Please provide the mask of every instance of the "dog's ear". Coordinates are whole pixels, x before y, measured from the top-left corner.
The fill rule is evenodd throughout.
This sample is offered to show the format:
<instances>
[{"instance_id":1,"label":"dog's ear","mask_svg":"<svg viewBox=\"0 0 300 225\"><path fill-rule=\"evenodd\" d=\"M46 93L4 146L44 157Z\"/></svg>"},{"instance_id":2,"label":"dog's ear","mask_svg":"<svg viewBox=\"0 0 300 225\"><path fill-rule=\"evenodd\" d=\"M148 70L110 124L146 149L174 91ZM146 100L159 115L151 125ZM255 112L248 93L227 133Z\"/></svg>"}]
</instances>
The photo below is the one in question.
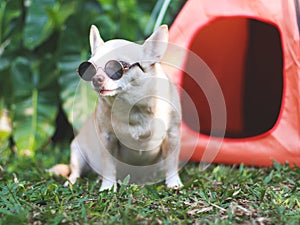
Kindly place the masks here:
<instances>
[{"instance_id":1,"label":"dog's ear","mask_svg":"<svg viewBox=\"0 0 300 225\"><path fill-rule=\"evenodd\" d=\"M168 45L168 26L166 25L162 25L155 31L153 33L144 43L143 46L143 50L144 56L143 62L144 66L149 66L155 63L160 62L163 56L164 55Z\"/></svg>"},{"instance_id":2,"label":"dog's ear","mask_svg":"<svg viewBox=\"0 0 300 225\"><path fill-rule=\"evenodd\" d=\"M89 38L90 40L90 46L92 55L94 55L98 47L102 45L104 42L101 37L98 29L95 25L92 25L90 29L90 34Z\"/></svg>"}]
</instances>

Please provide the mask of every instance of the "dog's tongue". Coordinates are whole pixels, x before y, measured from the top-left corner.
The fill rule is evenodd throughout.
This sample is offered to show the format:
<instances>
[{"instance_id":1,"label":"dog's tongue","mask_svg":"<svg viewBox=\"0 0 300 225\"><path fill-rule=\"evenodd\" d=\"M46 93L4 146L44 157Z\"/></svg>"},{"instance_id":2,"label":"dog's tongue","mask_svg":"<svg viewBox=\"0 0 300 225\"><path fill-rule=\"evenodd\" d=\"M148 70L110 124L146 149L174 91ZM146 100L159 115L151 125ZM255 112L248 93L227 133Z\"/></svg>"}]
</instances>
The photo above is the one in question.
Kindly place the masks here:
<instances>
[{"instance_id":1,"label":"dog's tongue","mask_svg":"<svg viewBox=\"0 0 300 225\"><path fill-rule=\"evenodd\" d=\"M99 93L103 95L104 93L105 95L106 90L100 90Z\"/></svg>"}]
</instances>

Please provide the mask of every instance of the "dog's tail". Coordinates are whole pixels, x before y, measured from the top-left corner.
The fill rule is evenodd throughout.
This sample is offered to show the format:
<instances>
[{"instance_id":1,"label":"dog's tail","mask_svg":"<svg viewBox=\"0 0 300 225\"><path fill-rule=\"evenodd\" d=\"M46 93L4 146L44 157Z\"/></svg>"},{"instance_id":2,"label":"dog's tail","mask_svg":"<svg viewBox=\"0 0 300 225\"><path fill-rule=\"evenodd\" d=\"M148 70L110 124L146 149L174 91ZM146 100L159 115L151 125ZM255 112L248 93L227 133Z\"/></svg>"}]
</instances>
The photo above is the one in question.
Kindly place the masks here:
<instances>
[{"instance_id":1,"label":"dog's tail","mask_svg":"<svg viewBox=\"0 0 300 225\"><path fill-rule=\"evenodd\" d=\"M64 164L58 164L56 165L51 168L46 170L46 171L54 174L58 176L62 176L68 178L69 174L70 176L71 170L70 165Z\"/></svg>"}]
</instances>

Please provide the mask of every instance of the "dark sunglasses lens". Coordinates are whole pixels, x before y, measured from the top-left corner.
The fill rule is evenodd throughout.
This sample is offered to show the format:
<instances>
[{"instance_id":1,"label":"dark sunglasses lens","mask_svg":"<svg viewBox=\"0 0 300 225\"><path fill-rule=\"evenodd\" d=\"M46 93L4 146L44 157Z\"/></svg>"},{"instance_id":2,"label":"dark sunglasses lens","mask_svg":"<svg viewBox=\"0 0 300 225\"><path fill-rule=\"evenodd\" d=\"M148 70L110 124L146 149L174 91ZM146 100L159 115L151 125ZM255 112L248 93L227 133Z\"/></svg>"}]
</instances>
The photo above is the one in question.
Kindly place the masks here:
<instances>
[{"instance_id":1,"label":"dark sunglasses lens","mask_svg":"<svg viewBox=\"0 0 300 225\"><path fill-rule=\"evenodd\" d=\"M107 62L107 64L105 66L105 71L110 78L114 80L117 80L121 78L123 74L123 66L117 61L112 60L112 61Z\"/></svg>"},{"instance_id":2,"label":"dark sunglasses lens","mask_svg":"<svg viewBox=\"0 0 300 225\"><path fill-rule=\"evenodd\" d=\"M94 66L91 62L84 62L79 65L78 72L81 78L86 81L91 81L93 76L96 74L96 70Z\"/></svg>"}]
</instances>

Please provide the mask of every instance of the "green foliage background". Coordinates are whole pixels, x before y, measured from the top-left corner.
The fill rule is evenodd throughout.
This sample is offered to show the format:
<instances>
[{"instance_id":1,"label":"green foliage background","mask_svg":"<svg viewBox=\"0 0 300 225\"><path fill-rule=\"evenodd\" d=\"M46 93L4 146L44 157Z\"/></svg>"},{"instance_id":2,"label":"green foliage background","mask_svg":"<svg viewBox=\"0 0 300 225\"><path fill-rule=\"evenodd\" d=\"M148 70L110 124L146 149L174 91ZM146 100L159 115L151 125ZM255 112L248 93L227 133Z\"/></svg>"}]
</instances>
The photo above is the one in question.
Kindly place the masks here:
<instances>
[{"instance_id":1,"label":"green foliage background","mask_svg":"<svg viewBox=\"0 0 300 225\"><path fill-rule=\"evenodd\" d=\"M67 1L59 0L1 0L0 7L0 111L8 111L8 117L2 115L2 120L11 121L12 127L12 132L0 132L0 147L7 146L9 135L17 147L19 154L29 154L33 155L36 150L47 145L58 128L55 122L59 114L63 113L76 130L80 127L82 123L93 109L97 97L91 90L88 84L81 81L76 74L76 69L81 61L86 60L89 56L89 50L88 35L91 24L97 25L104 40L115 38L122 38L134 41L142 40L148 35L144 31L156 2L131 0L122 1L112 0L71 0ZM177 13L183 1L171 1L164 23L170 24L172 20Z\"/></svg>"}]
</instances>

